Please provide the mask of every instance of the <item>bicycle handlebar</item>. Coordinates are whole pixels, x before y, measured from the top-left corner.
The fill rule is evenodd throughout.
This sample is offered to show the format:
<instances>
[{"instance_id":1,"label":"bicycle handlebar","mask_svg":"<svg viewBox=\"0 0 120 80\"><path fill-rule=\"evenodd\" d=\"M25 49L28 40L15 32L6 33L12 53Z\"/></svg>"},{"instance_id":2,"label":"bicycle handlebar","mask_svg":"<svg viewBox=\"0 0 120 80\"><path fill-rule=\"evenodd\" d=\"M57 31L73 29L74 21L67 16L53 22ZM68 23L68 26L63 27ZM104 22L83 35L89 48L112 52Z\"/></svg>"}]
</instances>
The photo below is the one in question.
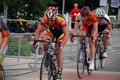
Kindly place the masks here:
<instances>
[{"instance_id":1,"label":"bicycle handlebar","mask_svg":"<svg viewBox=\"0 0 120 80\"><path fill-rule=\"evenodd\" d=\"M33 46L34 45L38 42L45 42L49 44L53 43L57 43L60 48L61 46L60 45L60 41L58 40L53 41L49 39L45 40L34 40Z\"/></svg>"},{"instance_id":2,"label":"bicycle handlebar","mask_svg":"<svg viewBox=\"0 0 120 80\"><path fill-rule=\"evenodd\" d=\"M70 38L76 37L80 37L84 38L89 37L93 40L93 36L91 35L72 35L72 37Z\"/></svg>"},{"instance_id":3,"label":"bicycle handlebar","mask_svg":"<svg viewBox=\"0 0 120 80\"><path fill-rule=\"evenodd\" d=\"M108 32L98 32L98 34L108 34Z\"/></svg>"}]
</instances>

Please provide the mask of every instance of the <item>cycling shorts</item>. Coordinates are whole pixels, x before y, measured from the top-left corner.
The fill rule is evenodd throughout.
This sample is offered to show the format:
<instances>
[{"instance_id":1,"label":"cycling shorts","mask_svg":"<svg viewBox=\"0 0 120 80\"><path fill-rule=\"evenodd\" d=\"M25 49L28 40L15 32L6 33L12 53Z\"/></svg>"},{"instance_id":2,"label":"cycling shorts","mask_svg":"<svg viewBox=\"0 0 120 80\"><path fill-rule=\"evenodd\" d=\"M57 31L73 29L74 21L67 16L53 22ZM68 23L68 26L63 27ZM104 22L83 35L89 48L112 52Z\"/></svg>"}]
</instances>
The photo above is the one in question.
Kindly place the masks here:
<instances>
[{"instance_id":1,"label":"cycling shorts","mask_svg":"<svg viewBox=\"0 0 120 80\"><path fill-rule=\"evenodd\" d=\"M80 30L82 30L86 32L86 34L92 35L94 33L93 24L89 26L81 26Z\"/></svg>"},{"instance_id":2,"label":"cycling shorts","mask_svg":"<svg viewBox=\"0 0 120 80\"><path fill-rule=\"evenodd\" d=\"M98 25L98 32L102 32L106 29L108 29L107 25Z\"/></svg>"},{"instance_id":3,"label":"cycling shorts","mask_svg":"<svg viewBox=\"0 0 120 80\"><path fill-rule=\"evenodd\" d=\"M50 37L51 40L57 39L55 40L60 40L60 42L63 42L64 38L64 34L63 33L62 28L58 28L54 29L51 28L51 29L46 30L44 34L45 35L49 37Z\"/></svg>"}]
</instances>

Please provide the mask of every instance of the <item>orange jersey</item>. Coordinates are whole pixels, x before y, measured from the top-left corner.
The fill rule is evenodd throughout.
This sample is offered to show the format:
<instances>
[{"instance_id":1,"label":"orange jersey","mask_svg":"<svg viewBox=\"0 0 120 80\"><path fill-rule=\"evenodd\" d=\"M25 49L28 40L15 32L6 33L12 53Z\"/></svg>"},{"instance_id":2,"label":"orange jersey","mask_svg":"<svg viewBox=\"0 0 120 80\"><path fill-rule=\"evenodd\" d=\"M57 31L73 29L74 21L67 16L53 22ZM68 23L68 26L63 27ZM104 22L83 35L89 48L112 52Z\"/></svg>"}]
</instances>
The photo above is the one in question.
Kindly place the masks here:
<instances>
[{"instance_id":1,"label":"orange jersey","mask_svg":"<svg viewBox=\"0 0 120 80\"><path fill-rule=\"evenodd\" d=\"M93 12L91 11L90 13L87 21L83 21L82 23L82 27L83 26L87 27L94 23L98 22L98 20L97 15Z\"/></svg>"},{"instance_id":2,"label":"orange jersey","mask_svg":"<svg viewBox=\"0 0 120 80\"><path fill-rule=\"evenodd\" d=\"M45 16L41 19L40 24L43 26L48 26L50 28L57 28L61 27L62 28L66 26L67 26L67 24L64 18L60 16L57 16L55 20L55 22L52 26L50 25L46 16Z\"/></svg>"}]
</instances>

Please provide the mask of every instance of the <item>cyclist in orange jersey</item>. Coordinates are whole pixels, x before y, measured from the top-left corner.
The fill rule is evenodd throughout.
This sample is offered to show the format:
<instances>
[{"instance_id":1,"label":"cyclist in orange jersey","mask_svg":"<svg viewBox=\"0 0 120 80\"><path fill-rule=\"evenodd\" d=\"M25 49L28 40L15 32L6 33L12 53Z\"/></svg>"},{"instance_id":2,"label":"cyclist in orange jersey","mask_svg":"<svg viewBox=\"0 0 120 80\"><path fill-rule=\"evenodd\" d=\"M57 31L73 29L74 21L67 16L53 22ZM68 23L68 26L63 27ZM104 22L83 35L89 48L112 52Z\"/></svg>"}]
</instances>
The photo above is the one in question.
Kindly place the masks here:
<instances>
[{"instance_id":1,"label":"cyclist in orange jersey","mask_svg":"<svg viewBox=\"0 0 120 80\"><path fill-rule=\"evenodd\" d=\"M51 6L49 7L48 8L45 13L45 16L41 18L40 22L39 23L37 30L35 32L35 39L38 40L40 35L40 33L46 26L47 28L48 29L44 31L44 35L43 38L44 40L48 39L53 40L55 39L60 40L61 46L61 48L63 48L65 45L67 41L69 36L69 32L68 25L63 17L58 15L58 11L56 7ZM61 80L61 74L62 70L63 58L62 49L59 49L57 47L57 58L58 68L58 72L56 73L57 75L57 80ZM43 44L44 48L45 51L47 47L47 45L45 44Z\"/></svg>"},{"instance_id":2,"label":"cyclist in orange jersey","mask_svg":"<svg viewBox=\"0 0 120 80\"><path fill-rule=\"evenodd\" d=\"M88 6L84 6L81 10L81 11L77 16L74 29L73 30L73 35L76 35L77 33L78 27L80 24L81 22L81 26L79 34L82 35L92 35L93 37L93 41L90 37L88 40L89 40L90 56L90 64L89 69L93 70L94 68L94 62L95 48L95 40L97 39L98 27L98 19L95 13L91 11L89 7ZM74 42L75 39L74 36L71 40L71 42ZM83 39L80 39L80 43L81 41Z\"/></svg>"}]
</instances>

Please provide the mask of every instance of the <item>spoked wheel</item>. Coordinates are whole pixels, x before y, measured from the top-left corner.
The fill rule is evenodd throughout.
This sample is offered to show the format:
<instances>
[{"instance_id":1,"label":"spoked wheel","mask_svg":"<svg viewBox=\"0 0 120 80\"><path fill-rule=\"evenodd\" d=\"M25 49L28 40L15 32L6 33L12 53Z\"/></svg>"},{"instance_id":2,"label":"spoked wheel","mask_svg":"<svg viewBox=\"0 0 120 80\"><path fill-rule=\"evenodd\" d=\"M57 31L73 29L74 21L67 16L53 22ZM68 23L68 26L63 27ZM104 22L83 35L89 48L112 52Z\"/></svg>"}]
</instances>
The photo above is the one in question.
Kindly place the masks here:
<instances>
[{"instance_id":1,"label":"spoked wheel","mask_svg":"<svg viewBox=\"0 0 120 80\"><path fill-rule=\"evenodd\" d=\"M95 54L94 65L95 70L99 69L98 68L99 62L99 55L100 53L99 49L97 49Z\"/></svg>"},{"instance_id":2,"label":"spoked wheel","mask_svg":"<svg viewBox=\"0 0 120 80\"><path fill-rule=\"evenodd\" d=\"M53 78L52 80L56 80L56 67L54 63L51 67L52 71L51 69Z\"/></svg>"},{"instance_id":3,"label":"spoked wheel","mask_svg":"<svg viewBox=\"0 0 120 80\"><path fill-rule=\"evenodd\" d=\"M104 51L102 48L100 51L100 62L101 68L103 68L105 64L105 58L101 55L105 52Z\"/></svg>"},{"instance_id":4,"label":"spoked wheel","mask_svg":"<svg viewBox=\"0 0 120 80\"><path fill-rule=\"evenodd\" d=\"M87 63L87 72L89 76L90 74L91 76L92 70L89 69L89 63Z\"/></svg>"},{"instance_id":5,"label":"spoked wheel","mask_svg":"<svg viewBox=\"0 0 120 80\"><path fill-rule=\"evenodd\" d=\"M0 65L0 80L5 80L5 74L4 69L2 65Z\"/></svg>"},{"instance_id":6,"label":"spoked wheel","mask_svg":"<svg viewBox=\"0 0 120 80\"><path fill-rule=\"evenodd\" d=\"M41 65L40 68L40 80L51 80L51 76L52 76L51 72L50 59L49 61L50 58L48 57L51 57L45 54L42 59Z\"/></svg>"},{"instance_id":7,"label":"spoked wheel","mask_svg":"<svg viewBox=\"0 0 120 80\"><path fill-rule=\"evenodd\" d=\"M85 56L81 54L84 54L82 49L81 48L79 52L78 50L77 61L77 74L80 79L83 77L85 68L84 57ZM82 58L82 59L81 60L81 58Z\"/></svg>"}]
</instances>

